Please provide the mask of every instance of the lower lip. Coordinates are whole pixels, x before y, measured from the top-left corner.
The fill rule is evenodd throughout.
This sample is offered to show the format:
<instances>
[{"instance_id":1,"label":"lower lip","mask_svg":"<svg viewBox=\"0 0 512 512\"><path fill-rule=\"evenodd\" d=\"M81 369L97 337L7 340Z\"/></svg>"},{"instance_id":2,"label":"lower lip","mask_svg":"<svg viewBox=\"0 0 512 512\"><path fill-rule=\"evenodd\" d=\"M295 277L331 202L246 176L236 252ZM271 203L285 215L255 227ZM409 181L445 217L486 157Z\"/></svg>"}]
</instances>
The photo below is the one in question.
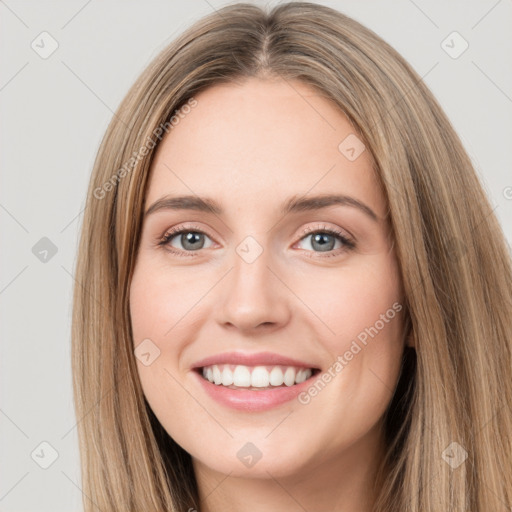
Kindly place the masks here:
<instances>
[{"instance_id":1,"label":"lower lip","mask_svg":"<svg viewBox=\"0 0 512 512\"><path fill-rule=\"evenodd\" d=\"M316 375L299 384L288 386L279 387L262 390L237 390L211 383L200 375L197 371L193 371L203 388L210 397L223 405L239 410L252 412L268 410L290 401L297 397L297 395L309 387L315 379Z\"/></svg>"}]
</instances>

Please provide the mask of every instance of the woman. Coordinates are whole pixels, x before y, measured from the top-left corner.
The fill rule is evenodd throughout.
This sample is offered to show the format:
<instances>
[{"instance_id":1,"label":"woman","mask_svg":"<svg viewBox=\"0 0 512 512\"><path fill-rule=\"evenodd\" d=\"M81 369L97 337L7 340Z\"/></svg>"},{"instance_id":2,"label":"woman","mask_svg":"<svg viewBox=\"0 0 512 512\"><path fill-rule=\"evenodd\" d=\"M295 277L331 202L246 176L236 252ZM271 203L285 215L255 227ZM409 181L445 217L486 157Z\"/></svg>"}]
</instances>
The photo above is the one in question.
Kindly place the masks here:
<instances>
[{"instance_id":1,"label":"woman","mask_svg":"<svg viewBox=\"0 0 512 512\"><path fill-rule=\"evenodd\" d=\"M277 6L268 13L251 4L230 5L197 22L154 60L130 90L105 134L92 174L77 263L73 324L73 368L86 510L223 510L464 511L509 510L512 506L512 390L511 263L502 232L460 140L428 88L398 53L371 31L331 8L295 1Z\"/></svg>"}]
</instances>

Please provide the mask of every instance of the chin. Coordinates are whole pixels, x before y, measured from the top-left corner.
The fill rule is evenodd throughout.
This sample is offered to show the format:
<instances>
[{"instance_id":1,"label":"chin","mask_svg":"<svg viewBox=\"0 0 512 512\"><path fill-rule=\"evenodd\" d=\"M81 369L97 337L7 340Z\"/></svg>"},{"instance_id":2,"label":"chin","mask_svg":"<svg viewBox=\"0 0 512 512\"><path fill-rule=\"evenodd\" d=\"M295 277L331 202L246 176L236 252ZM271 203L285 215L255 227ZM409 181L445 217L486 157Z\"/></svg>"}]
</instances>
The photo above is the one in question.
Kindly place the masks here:
<instances>
[{"instance_id":1,"label":"chin","mask_svg":"<svg viewBox=\"0 0 512 512\"><path fill-rule=\"evenodd\" d=\"M290 442L283 451L283 445L274 443L255 440L255 442L234 440L230 440L230 446L223 449L221 453L210 452L205 459L204 451L201 458L193 457L202 464L217 472L235 477L248 478L256 478L285 477L295 474L303 469L307 469L309 465L308 458L301 446L294 447Z\"/></svg>"}]
</instances>

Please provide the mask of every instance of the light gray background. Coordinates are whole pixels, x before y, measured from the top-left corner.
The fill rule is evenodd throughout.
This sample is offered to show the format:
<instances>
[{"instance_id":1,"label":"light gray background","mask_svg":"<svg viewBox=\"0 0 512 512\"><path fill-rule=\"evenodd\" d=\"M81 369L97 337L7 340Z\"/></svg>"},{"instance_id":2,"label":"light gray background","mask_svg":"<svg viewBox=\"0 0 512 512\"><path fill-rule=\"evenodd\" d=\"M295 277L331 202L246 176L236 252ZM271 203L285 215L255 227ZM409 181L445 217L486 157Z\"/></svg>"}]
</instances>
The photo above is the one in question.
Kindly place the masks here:
<instances>
[{"instance_id":1,"label":"light gray background","mask_svg":"<svg viewBox=\"0 0 512 512\"><path fill-rule=\"evenodd\" d=\"M2 231L0 278L1 336L0 479L0 511L81 511L82 492L79 486L79 462L72 396L70 358L70 318L75 254L87 186L95 154L109 120L133 81L157 53L195 20L227 2L199 0L184 2L135 0L30 1L0 0L0 50L1 154L0 223ZM433 92L454 125L479 172L510 245L512 238L512 71L511 0L463 1L427 0L369 1L336 0L321 2L350 15L379 34L409 61ZM455 60L446 53L440 43L455 30L469 43L469 48ZM45 60L31 48L32 41L42 46L39 35L46 30L58 43L58 49ZM31 250L42 237L48 237L59 251L44 263ZM40 444L47 441L59 455L46 470L39 465L52 462L52 448Z\"/></svg>"}]
</instances>

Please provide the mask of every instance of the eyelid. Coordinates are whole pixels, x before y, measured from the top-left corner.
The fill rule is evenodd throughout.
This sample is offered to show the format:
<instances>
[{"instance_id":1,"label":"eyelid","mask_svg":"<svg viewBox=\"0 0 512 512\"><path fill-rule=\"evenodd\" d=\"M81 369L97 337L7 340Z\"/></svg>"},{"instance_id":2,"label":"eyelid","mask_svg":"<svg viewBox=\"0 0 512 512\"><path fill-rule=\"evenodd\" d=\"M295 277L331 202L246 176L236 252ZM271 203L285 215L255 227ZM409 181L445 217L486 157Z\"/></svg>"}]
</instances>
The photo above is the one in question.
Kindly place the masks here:
<instances>
[{"instance_id":1,"label":"eyelid","mask_svg":"<svg viewBox=\"0 0 512 512\"><path fill-rule=\"evenodd\" d=\"M355 237L350 233L346 230L338 227L334 225L335 226L330 226L325 222L321 222L314 227L308 226L303 230L300 236L303 237L309 234L319 232L325 232L323 231L331 232L335 232L340 235L348 239L349 239L355 243Z\"/></svg>"},{"instance_id":2,"label":"eyelid","mask_svg":"<svg viewBox=\"0 0 512 512\"><path fill-rule=\"evenodd\" d=\"M355 237L344 230L336 226L334 227L326 225L326 223L319 223L315 227L307 226L302 232L299 239L294 244L294 246L301 242L305 238L309 235L319 233L327 233L337 238L342 241L343 246L337 250L327 251L322 256L322 252L304 250L309 257L316 257L311 254L318 254L320 258L340 256L341 254L356 248L356 241Z\"/></svg>"},{"instance_id":3,"label":"eyelid","mask_svg":"<svg viewBox=\"0 0 512 512\"><path fill-rule=\"evenodd\" d=\"M209 232L203 228L193 224L186 223L182 223L170 228L166 229L162 236L158 237L158 241L162 241L168 238L174 237L174 236L183 232L196 232L202 234L204 234L214 241L215 241L215 237L211 236Z\"/></svg>"}]
</instances>

